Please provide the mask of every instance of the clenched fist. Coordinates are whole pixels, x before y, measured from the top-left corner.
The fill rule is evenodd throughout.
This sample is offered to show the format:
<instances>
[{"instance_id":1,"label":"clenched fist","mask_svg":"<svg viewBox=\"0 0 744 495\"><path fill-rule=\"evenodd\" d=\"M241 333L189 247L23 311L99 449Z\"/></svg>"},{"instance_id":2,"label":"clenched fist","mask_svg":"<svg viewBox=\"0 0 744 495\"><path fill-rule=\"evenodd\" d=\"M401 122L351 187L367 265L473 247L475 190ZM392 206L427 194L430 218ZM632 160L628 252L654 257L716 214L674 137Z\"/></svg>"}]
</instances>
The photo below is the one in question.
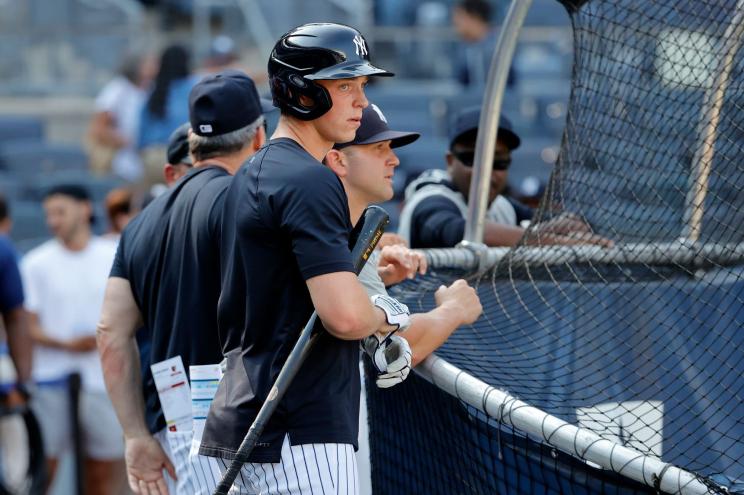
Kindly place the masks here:
<instances>
[{"instance_id":1,"label":"clenched fist","mask_svg":"<svg viewBox=\"0 0 744 495\"><path fill-rule=\"evenodd\" d=\"M442 285L435 293L435 301L438 307L442 307L455 314L459 314L460 325L471 324L477 320L482 312L482 307L476 291L464 279L458 279L448 287Z\"/></svg>"}]
</instances>

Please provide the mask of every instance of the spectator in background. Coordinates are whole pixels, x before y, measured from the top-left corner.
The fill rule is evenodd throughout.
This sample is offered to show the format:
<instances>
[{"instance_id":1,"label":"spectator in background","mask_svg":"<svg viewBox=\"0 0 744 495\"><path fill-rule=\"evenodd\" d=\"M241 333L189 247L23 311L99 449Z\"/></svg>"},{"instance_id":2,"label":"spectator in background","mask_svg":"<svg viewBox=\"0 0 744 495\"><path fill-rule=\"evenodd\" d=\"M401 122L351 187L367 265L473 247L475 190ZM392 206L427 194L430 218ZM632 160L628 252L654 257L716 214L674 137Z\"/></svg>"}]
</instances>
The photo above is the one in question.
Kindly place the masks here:
<instances>
[{"instance_id":1,"label":"spectator in background","mask_svg":"<svg viewBox=\"0 0 744 495\"><path fill-rule=\"evenodd\" d=\"M165 49L161 57L160 68L151 92L142 110L138 143L143 158L145 169L145 187L161 182L163 164L166 159L166 147L171 132L188 119L188 94L198 79L191 75L190 54L183 46L174 45Z\"/></svg>"},{"instance_id":2,"label":"spectator in background","mask_svg":"<svg viewBox=\"0 0 744 495\"><path fill-rule=\"evenodd\" d=\"M69 374L80 373L82 380L79 408L79 416L84 458L84 484L88 495L119 493L124 477L122 432L105 390L99 359L96 349L95 331L102 304L107 277L114 257L115 244L91 234L92 208L89 194L85 188L73 184L57 186L49 190L43 202L49 228L55 237L29 252L22 261L21 268L26 295L26 308L30 314L30 332L35 344L32 375L37 387L30 403L40 423L47 460L50 485L54 479L58 460L73 443L67 382Z\"/></svg>"},{"instance_id":3,"label":"spectator in background","mask_svg":"<svg viewBox=\"0 0 744 495\"><path fill-rule=\"evenodd\" d=\"M17 259L17 254L7 235L11 225L7 204L4 197L0 196L0 308L10 356L15 369L14 385L7 389L7 377L0 376L0 405L4 402L10 406L16 406L25 402L29 397L32 357L32 343L28 327L27 315L23 307L24 297L20 274Z\"/></svg>"},{"instance_id":4,"label":"spectator in background","mask_svg":"<svg viewBox=\"0 0 744 495\"><path fill-rule=\"evenodd\" d=\"M110 227L110 231L104 236L117 241L125 227L137 212L134 206L134 192L128 188L117 188L110 191L107 195L104 202Z\"/></svg>"},{"instance_id":5,"label":"spectator in background","mask_svg":"<svg viewBox=\"0 0 744 495\"><path fill-rule=\"evenodd\" d=\"M207 73L215 73L228 68L234 68L234 64L238 62L239 58L234 40L230 37L226 35L219 35L214 38L210 45L210 51L203 64L203 71Z\"/></svg>"},{"instance_id":6,"label":"spectator in background","mask_svg":"<svg viewBox=\"0 0 744 495\"><path fill-rule=\"evenodd\" d=\"M91 121L86 142L91 166L94 173L101 174L112 172L130 182L138 182L143 176L143 165L136 148L139 129L140 111L145 99L145 92L151 83L157 69L157 61L152 56L129 55L124 59L119 70L119 74L104 87L96 99L96 109Z\"/></svg>"},{"instance_id":7,"label":"spectator in background","mask_svg":"<svg viewBox=\"0 0 744 495\"><path fill-rule=\"evenodd\" d=\"M480 114L480 107L470 107L457 114L450 129L450 146L446 155L447 171L432 170L426 172L406 187L405 204L400 219L399 234L414 248L436 248L453 247L463 240ZM525 229L532 217L532 210L504 194L508 178L508 170L511 165L511 152L520 145L520 138L512 129L509 120L502 115L498 131L488 203L483 242L489 246L516 246L526 233L525 242L535 244L598 244L607 246L611 243L605 239L592 235L590 227L574 215L565 214L542 223L530 230Z\"/></svg>"},{"instance_id":8,"label":"spectator in background","mask_svg":"<svg viewBox=\"0 0 744 495\"><path fill-rule=\"evenodd\" d=\"M164 166L163 173L165 184L169 187L188 172L193 166L193 159L189 153L188 134L190 127L190 123L186 122L177 128L171 135L169 139L167 151L167 162Z\"/></svg>"},{"instance_id":9,"label":"spectator in background","mask_svg":"<svg viewBox=\"0 0 744 495\"><path fill-rule=\"evenodd\" d=\"M456 61L455 75L458 81L465 86L484 86L486 82L497 39L497 34L490 24L492 17L492 6L487 0L461 0L454 6L452 16L453 25L458 35L462 41ZM510 67L507 85L511 87L514 83L514 73Z\"/></svg>"}]
</instances>

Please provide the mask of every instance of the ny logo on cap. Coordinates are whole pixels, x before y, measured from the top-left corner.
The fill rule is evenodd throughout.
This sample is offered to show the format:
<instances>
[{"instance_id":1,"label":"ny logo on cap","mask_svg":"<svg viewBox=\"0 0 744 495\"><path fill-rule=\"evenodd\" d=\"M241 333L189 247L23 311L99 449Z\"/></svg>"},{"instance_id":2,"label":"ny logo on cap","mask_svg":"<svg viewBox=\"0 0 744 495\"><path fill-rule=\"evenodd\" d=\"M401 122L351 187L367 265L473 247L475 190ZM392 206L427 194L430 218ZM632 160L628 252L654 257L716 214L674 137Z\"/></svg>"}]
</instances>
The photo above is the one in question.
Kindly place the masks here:
<instances>
[{"instance_id":1,"label":"ny logo on cap","mask_svg":"<svg viewBox=\"0 0 744 495\"><path fill-rule=\"evenodd\" d=\"M360 35L356 35L353 39L353 42L355 45L356 56L367 56L368 52L365 41Z\"/></svg>"},{"instance_id":2,"label":"ny logo on cap","mask_svg":"<svg viewBox=\"0 0 744 495\"><path fill-rule=\"evenodd\" d=\"M388 122L386 118L379 107L371 102L370 106L378 115L381 120L387 124Z\"/></svg>"}]
</instances>

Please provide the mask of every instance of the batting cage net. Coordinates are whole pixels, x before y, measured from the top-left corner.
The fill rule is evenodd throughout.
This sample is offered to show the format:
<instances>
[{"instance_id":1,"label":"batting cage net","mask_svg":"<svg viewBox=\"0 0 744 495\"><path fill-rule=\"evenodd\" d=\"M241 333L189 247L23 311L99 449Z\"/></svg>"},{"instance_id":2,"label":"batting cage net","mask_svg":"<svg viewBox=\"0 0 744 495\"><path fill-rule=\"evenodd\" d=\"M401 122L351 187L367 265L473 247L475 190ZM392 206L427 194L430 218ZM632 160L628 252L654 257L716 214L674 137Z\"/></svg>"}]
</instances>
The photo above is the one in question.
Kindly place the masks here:
<instances>
[{"instance_id":1,"label":"batting cage net","mask_svg":"<svg viewBox=\"0 0 744 495\"><path fill-rule=\"evenodd\" d=\"M384 391L368 388L374 493L521 493L744 492L744 124L744 50L744 0L564 0L572 20L575 52L571 98L560 156L535 220L517 249L491 251L480 257L460 249L428 253L435 268L427 277L397 286L390 292L417 313L434 308L434 290L462 276L477 287L485 311L475 325L460 328L437 353L450 367L431 366L399 387ZM577 223L586 222L594 233L613 242L604 246L550 246L557 236L575 236ZM490 386L480 390L465 383L472 378Z\"/></svg>"}]
</instances>

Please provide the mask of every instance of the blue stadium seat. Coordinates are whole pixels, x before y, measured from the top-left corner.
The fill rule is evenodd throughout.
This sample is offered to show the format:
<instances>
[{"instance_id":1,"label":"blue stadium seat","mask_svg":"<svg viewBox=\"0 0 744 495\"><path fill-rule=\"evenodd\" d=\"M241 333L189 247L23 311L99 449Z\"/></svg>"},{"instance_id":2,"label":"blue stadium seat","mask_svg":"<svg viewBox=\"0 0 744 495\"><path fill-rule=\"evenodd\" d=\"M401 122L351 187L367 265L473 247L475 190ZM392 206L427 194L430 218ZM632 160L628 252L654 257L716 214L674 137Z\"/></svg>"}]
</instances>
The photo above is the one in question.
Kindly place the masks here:
<instances>
[{"instance_id":1,"label":"blue stadium seat","mask_svg":"<svg viewBox=\"0 0 744 495\"><path fill-rule=\"evenodd\" d=\"M36 117L22 116L0 116L0 143L6 143L18 140L42 140L44 137L44 126L42 120Z\"/></svg>"},{"instance_id":2,"label":"blue stadium seat","mask_svg":"<svg viewBox=\"0 0 744 495\"><path fill-rule=\"evenodd\" d=\"M57 185L74 183L85 187L89 192L94 202L99 202L103 201L108 193L114 188L121 187L126 184L120 178L113 176L100 177L94 176L86 171L70 170L64 171L57 171L43 175L35 179L28 187L27 199L40 201L43 198L47 190Z\"/></svg>"},{"instance_id":3,"label":"blue stadium seat","mask_svg":"<svg viewBox=\"0 0 744 495\"><path fill-rule=\"evenodd\" d=\"M49 143L44 141L30 140L28 141L15 141L11 143L6 143L0 146L0 169L17 175L21 177L37 176L46 173L65 170L83 171L88 169L88 161L87 156L83 150L77 146Z\"/></svg>"},{"instance_id":4,"label":"blue stadium seat","mask_svg":"<svg viewBox=\"0 0 744 495\"><path fill-rule=\"evenodd\" d=\"M0 194L8 201L23 199L25 191L25 184L15 176L5 173L0 173Z\"/></svg>"},{"instance_id":5,"label":"blue stadium seat","mask_svg":"<svg viewBox=\"0 0 744 495\"><path fill-rule=\"evenodd\" d=\"M409 145L396 149L396 154L399 158L401 162L396 174L405 175L405 184L407 185L425 170L434 168L441 169L446 168L445 155L448 146L445 138L434 138L422 136L420 139Z\"/></svg>"},{"instance_id":6,"label":"blue stadium seat","mask_svg":"<svg viewBox=\"0 0 744 495\"><path fill-rule=\"evenodd\" d=\"M46 223L44 210L39 202L35 201L15 201L10 204L11 217L13 221L13 227L11 233L11 238L16 242L22 241L27 239L44 237L49 235Z\"/></svg>"},{"instance_id":7,"label":"blue stadium seat","mask_svg":"<svg viewBox=\"0 0 744 495\"><path fill-rule=\"evenodd\" d=\"M14 241L15 248L20 255L24 255L33 249L50 239L50 236L43 236L41 237L36 237L24 239L18 241Z\"/></svg>"}]
</instances>

